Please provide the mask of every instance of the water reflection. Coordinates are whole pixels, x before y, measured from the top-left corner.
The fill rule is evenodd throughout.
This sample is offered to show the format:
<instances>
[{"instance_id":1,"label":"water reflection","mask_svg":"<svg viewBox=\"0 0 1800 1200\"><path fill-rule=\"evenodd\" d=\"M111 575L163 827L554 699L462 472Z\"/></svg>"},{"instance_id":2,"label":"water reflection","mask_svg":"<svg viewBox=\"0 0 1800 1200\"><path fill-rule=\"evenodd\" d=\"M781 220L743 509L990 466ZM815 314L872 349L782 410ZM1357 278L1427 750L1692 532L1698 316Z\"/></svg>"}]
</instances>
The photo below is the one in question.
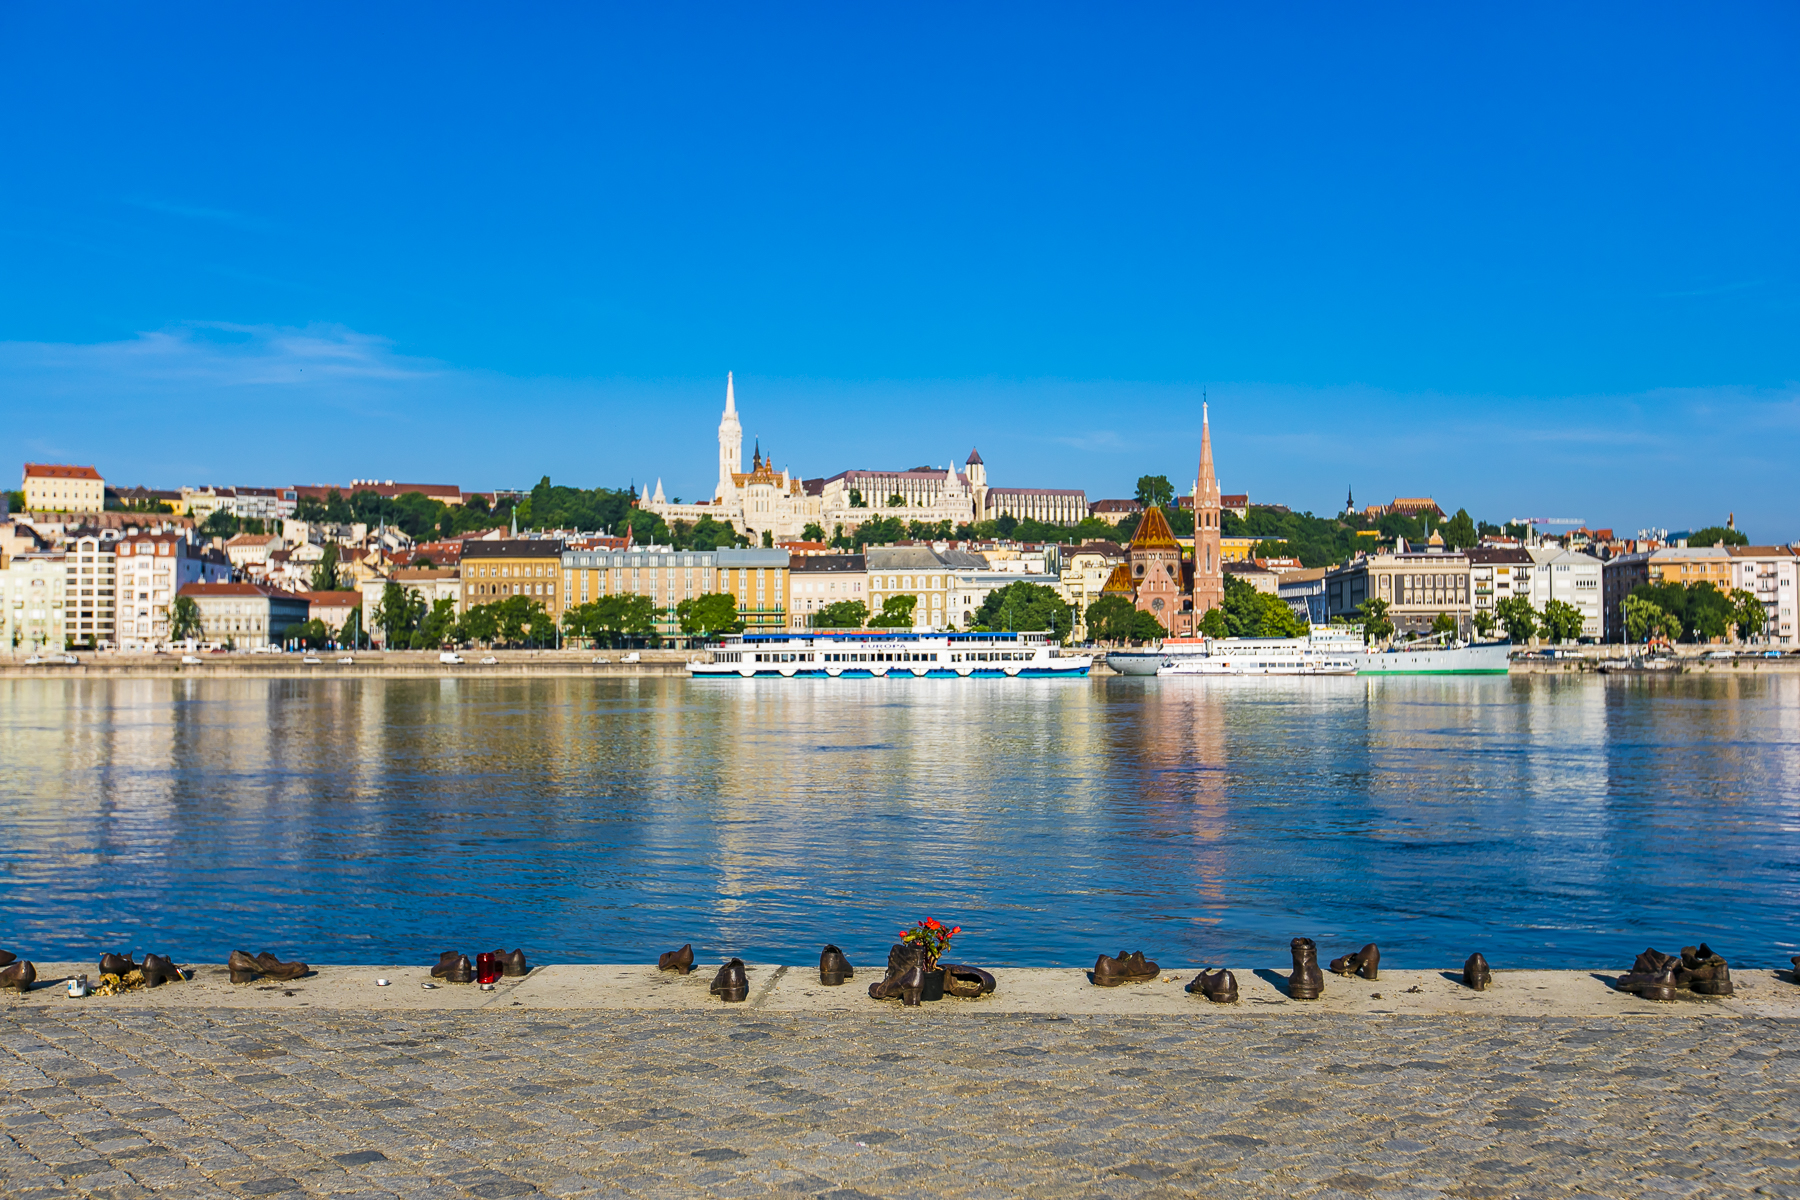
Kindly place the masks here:
<instances>
[{"instance_id":1,"label":"water reflection","mask_svg":"<svg viewBox=\"0 0 1800 1200\"><path fill-rule=\"evenodd\" d=\"M0 680L0 881L8 936L37 958L90 957L103 948L159 949L200 960L267 946L325 961L424 961L440 949L524 945L543 961L642 960L689 939L704 953L805 962L829 939L874 962L901 923L936 914L966 926L968 954L984 962L1088 964L1096 952L1140 945L1169 962L1279 963L1287 938L1304 932L1332 954L1377 939L1394 965L1456 963L1476 947L1503 965L1611 965L1643 946L1709 940L1748 965L1793 952L1800 873L1800 677L1743 675L1624 681L1569 677L1270 680L917 681L443 680Z\"/></svg>"}]
</instances>

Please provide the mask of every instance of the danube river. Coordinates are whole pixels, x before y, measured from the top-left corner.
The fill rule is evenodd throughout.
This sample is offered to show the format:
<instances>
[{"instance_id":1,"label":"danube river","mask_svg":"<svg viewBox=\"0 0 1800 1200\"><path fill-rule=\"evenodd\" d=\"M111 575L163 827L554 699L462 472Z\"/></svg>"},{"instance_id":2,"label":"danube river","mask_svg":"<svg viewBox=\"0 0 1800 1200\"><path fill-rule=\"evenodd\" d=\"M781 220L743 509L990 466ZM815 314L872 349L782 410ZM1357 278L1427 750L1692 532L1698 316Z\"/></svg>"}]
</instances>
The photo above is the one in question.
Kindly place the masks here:
<instances>
[{"instance_id":1,"label":"danube river","mask_svg":"<svg viewBox=\"0 0 1800 1200\"><path fill-rule=\"evenodd\" d=\"M1783 965L1800 939L1800 677L1742 675L1620 680L1581 676L1283 680L831 681L691 682L680 678L432 680L0 680L0 946L42 960L87 959L112 948L218 962L234 947L330 962L428 962L440 951L524 947L536 961L639 961L690 940L701 958L807 963L827 940L872 966L903 923L931 915L964 928L955 957L992 965L1090 965L1097 953L1140 948L1169 964L1281 965L1291 936L1314 936L1324 959L1376 940L1393 967L1455 967L1476 948L1498 966L1625 967L1637 950L1708 940L1737 966Z\"/></svg>"}]
</instances>

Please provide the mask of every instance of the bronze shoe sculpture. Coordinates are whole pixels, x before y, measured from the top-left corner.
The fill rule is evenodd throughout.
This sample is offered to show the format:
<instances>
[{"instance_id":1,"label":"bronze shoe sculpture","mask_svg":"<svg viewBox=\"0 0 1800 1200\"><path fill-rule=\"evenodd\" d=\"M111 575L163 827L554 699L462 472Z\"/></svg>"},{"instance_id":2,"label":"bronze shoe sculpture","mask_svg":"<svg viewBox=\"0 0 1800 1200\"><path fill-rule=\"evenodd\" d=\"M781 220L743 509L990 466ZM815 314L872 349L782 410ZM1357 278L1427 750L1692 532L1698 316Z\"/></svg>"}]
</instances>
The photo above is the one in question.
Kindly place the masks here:
<instances>
[{"instance_id":1,"label":"bronze shoe sculpture","mask_svg":"<svg viewBox=\"0 0 1800 1200\"><path fill-rule=\"evenodd\" d=\"M15 958L10 964L0 970L0 990L15 989L22 993L28 991L37 978L34 964L29 961L19 961Z\"/></svg>"},{"instance_id":2,"label":"bronze shoe sculpture","mask_svg":"<svg viewBox=\"0 0 1800 1200\"><path fill-rule=\"evenodd\" d=\"M1152 981L1160 975L1160 965L1147 959L1141 951L1121 951L1118 955L1110 957L1103 954L1098 956L1093 973L1093 983L1097 986L1118 986L1125 983Z\"/></svg>"},{"instance_id":3,"label":"bronze shoe sculpture","mask_svg":"<svg viewBox=\"0 0 1800 1200\"><path fill-rule=\"evenodd\" d=\"M242 950L234 950L229 956L227 965L230 975L230 981L234 984L241 984L251 982L261 974L263 969L258 960Z\"/></svg>"},{"instance_id":4,"label":"bronze shoe sculpture","mask_svg":"<svg viewBox=\"0 0 1800 1200\"><path fill-rule=\"evenodd\" d=\"M734 957L721 967L710 987L711 993L718 996L725 1002L741 1002L747 999L748 985L745 967L741 959Z\"/></svg>"},{"instance_id":5,"label":"bronze shoe sculpture","mask_svg":"<svg viewBox=\"0 0 1800 1200\"><path fill-rule=\"evenodd\" d=\"M685 944L678 950L664 953L659 956L658 970L673 970L683 976L690 974L694 960L691 944Z\"/></svg>"},{"instance_id":6,"label":"bronze shoe sculpture","mask_svg":"<svg viewBox=\"0 0 1800 1200\"><path fill-rule=\"evenodd\" d=\"M980 968L959 964L946 964L941 968L945 971L944 990L946 994L964 998L974 998L995 992L996 982L992 974Z\"/></svg>"},{"instance_id":7,"label":"bronze shoe sculpture","mask_svg":"<svg viewBox=\"0 0 1800 1200\"><path fill-rule=\"evenodd\" d=\"M1666 965L1659 970L1647 972L1633 972L1620 976L1615 982L1615 989L1637 995L1643 999L1657 1001L1675 1001L1678 988L1674 967Z\"/></svg>"},{"instance_id":8,"label":"bronze shoe sculpture","mask_svg":"<svg viewBox=\"0 0 1800 1200\"><path fill-rule=\"evenodd\" d=\"M502 970L502 974L506 977L522 977L528 975L530 971L524 951L520 947L509 954L499 950L495 951Z\"/></svg>"},{"instance_id":9,"label":"bronze shoe sculpture","mask_svg":"<svg viewBox=\"0 0 1800 1200\"><path fill-rule=\"evenodd\" d=\"M924 973L922 967L915 963L904 971L887 977L869 987L869 997L879 1000L899 998L904 1006L913 1007L920 1005L924 982Z\"/></svg>"},{"instance_id":10,"label":"bronze shoe sculpture","mask_svg":"<svg viewBox=\"0 0 1800 1200\"><path fill-rule=\"evenodd\" d=\"M154 987L166 982L184 981L185 977L177 966L167 957L147 953L140 969L145 986Z\"/></svg>"},{"instance_id":11,"label":"bronze shoe sculpture","mask_svg":"<svg viewBox=\"0 0 1800 1200\"><path fill-rule=\"evenodd\" d=\"M854 976L854 970L839 947L834 944L827 944L822 949L819 965L820 983L825 986L840 986Z\"/></svg>"},{"instance_id":12,"label":"bronze shoe sculpture","mask_svg":"<svg viewBox=\"0 0 1800 1200\"><path fill-rule=\"evenodd\" d=\"M1323 975L1318 966L1316 946L1312 939L1298 937L1291 940L1292 970L1288 982L1289 999L1302 1000L1318 999L1322 994L1324 985Z\"/></svg>"},{"instance_id":13,"label":"bronze shoe sculpture","mask_svg":"<svg viewBox=\"0 0 1800 1200\"><path fill-rule=\"evenodd\" d=\"M439 961L430 971L431 976L435 978L445 978L448 972L454 968L459 960L466 962L466 957L459 952L453 950L441 952Z\"/></svg>"},{"instance_id":14,"label":"bronze shoe sculpture","mask_svg":"<svg viewBox=\"0 0 1800 1200\"><path fill-rule=\"evenodd\" d=\"M1368 980L1378 980L1380 955L1378 947L1371 942L1357 952L1332 960L1329 967L1332 972L1342 976L1359 975Z\"/></svg>"},{"instance_id":15,"label":"bronze shoe sculpture","mask_svg":"<svg viewBox=\"0 0 1800 1200\"><path fill-rule=\"evenodd\" d=\"M289 981L309 974L309 966L303 961L282 962L270 952L265 950L257 955L254 961L263 974L271 979L279 981Z\"/></svg>"},{"instance_id":16,"label":"bronze shoe sculpture","mask_svg":"<svg viewBox=\"0 0 1800 1200\"><path fill-rule=\"evenodd\" d=\"M1463 982L1466 987L1479 991L1486 990L1491 984L1491 971L1482 953L1476 952L1469 957L1463 968Z\"/></svg>"},{"instance_id":17,"label":"bronze shoe sculpture","mask_svg":"<svg viewBox=\"0 0 1800 1200\"><path fill-rule=\"evenodd\" d=\"M8 951L0 950L0 969L12 965L16 960L17 956Z\"/></svg>"},{"instance_id":18,"label":"bronze shoe sculpture","mask_svg":"<svg viewBox=\"0 0 1800 1200\"><path fill-rule=\"evenodd\" d=\"M1793 978L1796 983L1800 983L1800 956L1795 956L1790 959L1793 969Z\"/></svg>"},{"instance_id":19,"label":"bronze shoe sculpture","mask_svg":"<svg viewBox=\"0 0 1800 1200\"><path fill-rule=\"evenodd\" d=\"M1238 985L1233 973L1225 968L1212 972L1200 972L1184 989L1191 994L1202 994L1210 1001L1217 1003L1235 1003L1238 999Z\"/></svg>"},{"instance_id":20,"label":"bronze shoe sculpture","mask_svg":"<svg viewBox=\"0 0 1800 1200\"><path fill-rule=\"evenodd\" d=\"M110 953L102 955L99 961L99 974L104 975L111 974L122 978L130 972L139 969L137 964L131 960L129 956Z\"/></svg>"},{"instance_id":21,"label":"bronze shoe sculpture","mask_svg":"<svg viewBox=\"0 0 1800 1200\"><path fill-rule=\"evenodd\" d=\"M450 983L470 983L475 981L475 972L470 959L465 955L458 954L453 958L439 964L432 973Z\"/></svg>"}]
</instances>

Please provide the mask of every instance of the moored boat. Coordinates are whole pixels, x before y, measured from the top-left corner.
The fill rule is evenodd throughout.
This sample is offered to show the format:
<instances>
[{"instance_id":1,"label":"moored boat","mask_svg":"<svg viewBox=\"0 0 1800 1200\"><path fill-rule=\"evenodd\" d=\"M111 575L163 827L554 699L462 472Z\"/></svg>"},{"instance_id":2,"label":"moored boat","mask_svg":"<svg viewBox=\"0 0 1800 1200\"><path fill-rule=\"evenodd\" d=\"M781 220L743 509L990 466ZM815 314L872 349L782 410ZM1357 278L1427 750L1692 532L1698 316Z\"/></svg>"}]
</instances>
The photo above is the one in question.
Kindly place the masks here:
<instances>
[{"instance_id":1,"label":"moored boat","mask_svg":"<svg viewBox=\"0 0 1800 1200\"><path fill-rule=\"evenodd\" d=\"M918 633L880 630L728 635L712 652L711 661L687 664L692 678L1046 678L1087 676L1093 661L1092 656L1066 653L1043 632L968 632Z\"/></svg>"}]
</instances>

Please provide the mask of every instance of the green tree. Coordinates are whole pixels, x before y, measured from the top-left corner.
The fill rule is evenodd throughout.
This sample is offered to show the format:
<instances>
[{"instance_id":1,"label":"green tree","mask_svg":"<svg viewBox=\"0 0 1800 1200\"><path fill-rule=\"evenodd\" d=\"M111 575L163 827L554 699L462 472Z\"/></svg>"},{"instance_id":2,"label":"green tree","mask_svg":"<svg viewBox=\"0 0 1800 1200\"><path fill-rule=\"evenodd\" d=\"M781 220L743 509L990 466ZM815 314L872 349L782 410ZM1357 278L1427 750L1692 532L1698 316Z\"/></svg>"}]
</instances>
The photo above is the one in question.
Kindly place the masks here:
<instances>
[{"instance_id":1,"label":"green tree","mask_svg":"<svg viewBox=\"0 0 1800 1200\"><path fill-rule=\"evenodd\" d=\"M1750 543L1747 535L1735 529L1714 526L1698 530L1690 534L1687 539L1689 547L1736 546L1745 546Z\"/></svg>"},{"instance_id":2,"label":"green tree","mask_svg":"<svg viewBox=\"0 0 1800 1200\"><path fill-rule=\"evenodd\" d=\"M892 493L887 500L887 507L905 507L907 502L902 494L898 493Z\"/></svg>"},{"instance_id":3,"label":"green tree","mask_svg":"<svg viewBox=\"0 0 1800 1200\"><path fill-rule=\"evenodd\" d=\"M890 595L884 598L881 612L869 620L868 625L872 628L911 628L913 624L913 615L918 599L911 595Z\"/></svg>"},{"instance_id":4,"label":"green tree","mask_svg":"<svg viewBox=\"0 0 1800 1200\"><path fill-rule=\"evenodd\" d=\"M441 598L433 602L429 611L424 614L415 633L415 648L425 649L440 648L456 640L458 621L454 600L447 598Z\"/></svg>"},{"instance_id":5,"label":"green tree","mask_svg":"<svg viewBox=\"0 0 1800 1200\"><path fill-rule=\"evenodd\" d=\"M1644 642L1654 638L1679 639L1682 633L1680 622L1652 599L1641 594L1641 588L1624 598L1621 606L1628 639L1632 642Z\"/></svg>"},{"instance_id":6,"label":"green tree","mask_svg":"<svg viewBox=\"0 0 1800 1200\"><path fill-rule=\"evenodd\" d=\"M731 522L720 522L709 516L703 516L690 527L685 527L679 522L672 542L684 549L709 550L734 547L745 540L735 529Z\"/></svg>"},{"instance_id":7,"label":"green tree","mask_svg":"<svg viewBox=\"0 0 1800 1200\"><path fill-rule=\"evenodd\" d=\"M1455 617L1446 612L1440 612L1434 619L1431 629L1432 635L1441 635L1454 636L1458 631L1458 623Z\"/></svg>"},{"instance_id":8,"label":"green tree","mask_svg":"<svg viewBox=\"0 0 1800 1200\"><path fill-rule=\"evenodd\" d=\"M1174 487L1165 475L1146 475L1139 478L1136 486L1135 497L1138 502L1147 508L1154 505L1165 509L1169 508L1174 498Z\"/></svg>"},{"instance_id":9,"label":"green tree","mask_svg":"<svg viewBox=\"0 0 1800 1200\"><path fill-rule=\"evenodd\" d=\"M1366 644L1373 644L1384 641L1392 637L1395 631L1394 625L1388 614L1390 607L1390 602L1371 597L1360 604L1358 610L1362 625Z\"/></svg>"},{"instance_id":10,"label":"green tree","mask_svg":"<svg viewBox=\"0 0 1800 1200\"><path fill-rule=\"evenodd\" d=\"M1006 631L1046 631L1059 643L1066 641L1072 629L1073 615L1068 603L1052 588L1023 581L990 591L971 619L971 625L982 629Z\"/></svg>"},{"instance_id":11,"label":"green tree","mask_svg":"<svg viewBox=\"0 0 1800 1200\"><path fill-rule=\"evenodd\" d=\"M1223 607L1213 607L1203 615L1198 626L1199 632L1204 636L1210 638L1227 638L1232 636L1231 625Z\"/></svg>"},{"instance_id":12,"label":"green tree","mask_svg":"<svg viewBox=\"0 0 1800 1200\"><path fill-rule=\"evenodd\" d=\"M1484 639L1490 638L1495 627L1495 616L1489 609L1480 609L1475 612L1473 619L1474 626L1479 636Z\"/></svg>"},{"instance_id":13,"label":"green tree","mask_svg":"<svg viewBox=\"0 0 1800 1200\"><path fill-rule=\"evenodd\" d=\"M913 540L949 539L952 535L952 524L948 519L936 522L912 521L907 524L907 535Z\"/></svg>"},{"instance_id":14,"label":"green tree","mask_svg":"<svg viewBox=\"0 0 1800 1200\"><path fill-rule=\"evenodd\" d=\"M1261 591L1242 579L1228 574L1225 578L1225 598L1222 607L1209 611L1202 619L1203 632L1208 629L1225 631L1205 633L1210 637L1304 637L1309 631L1310 626L1277 596ZM1208 627L1205 620L1215 611L1221 616Z\"/></svg>"},{"instance_id":15,"label":"green tree","mask_svg":"<svg viewBox=\"0 0 1800 1200\"><path fill-rule=\"evenodd\" d=\"M1562 600L1550 600L1542 612L1541 622L1544 635L1553 644L1560 644L1566 641L1577 641L1582 634L1583 620L1581 612L1576 606Z\"/></svg>"},{"instance_id":16,"label":"green tree","mask_svg":"<svg viewBox=\"0 0 1800 1200\"><path fill-rule=\"evenodd\" d=\"M385 646L397 648L409 644L411 635L427 611L426 602L421 595L390 581L384 588L382 596L371 616L374 625L383 631Z\"/></svg>"},{"instance_id":17,"label":"green tree","mask_svg":"<svg viewBox=\"0 0 1800 1200\"><path fill-rule=\"evenodd\" d=\"M1440 531L1448 548L1463 550L1470 549L1477 545L1479 538L1476 525L1465 509L1459 508L1453 517L1444 523Z\"/></svg>"},{"instance_id":18,"label":"green tree","mask_svg":"<svg viewBox=\"0 0 1800 1200\"><path fill-rule=\"evenodd\" d=\"M1141 613L1125 596L1115 594L1101 597L1088 606L1085 619L1089 638L1096 641L1119 643L1143 639L1137 633L1142 627L1137 618L1149 615Z\"/></svg>"},{"instance_id":19,"label":"green tree","mask_svg":"<svg viewBox=\"0 0 1800 1200\"><path fill-rule=\"evenodd\" d=\"M1500 625L1506 629L1509 639L1516 644L1524 644L1537 632L1539 615L1526 596L1511 596L1499 601L1495 607L1495 614Z\"/></svg>"},{"instance_id":20,"label":"green tree","mask_svg":"<svg viewBox=\"0 0 1800 1200\"><path fill-rule=\"evenodd\" d=\"M499 636L498 621L493 605L480 605L467 610L457 621L456 640L463 643L492 644Z\"/></svg>"},{"instance_id":21,"label":"green tree","mask_svg":"<svg viewBox=\"0 0 1800 1200\"><path fill-rule=\"evenodd\" d=\"M809 522L803 527L802 540L813 542L824 542L826 538L822 526L815 522Z\"/></svg>"},{"instance_id":22,"label":"green tree","mask_svg":"<svg viewBox=\"0 0 1800 1200\"><path fill-rule=\"evenodd\" d=\"M830 542L830 546L841 551L851 551L857 549L857 544L846 534L842 523L837 523L834 528L834 532Z\"/></svg>"},{"instance_id":23,"label":"green tree","mask_svg":"<svg viewBox=\"0 0 1800 1200\"><path fill-rule=\"evenodd\" d=\"M1130 628L1130 641L1144 643L1161 639L1167 636L1167 629L1150 613L1134 608Z\"/></svg>"},{"instance_id":24,"label":"green tree","mask_svg":"<svg viewBox=\"0 0 1800 1200\"><path fill-rule=\"evenodd\" d=\"M869 520L864 522L856 528L854 537L857 548L872 544L890 544L906 538L906 530L904 524L897 518L889 517Z\"/></svg>"},{"instance_id":25,"label":"green tree","mask_svg":"<svg viewBox=\"0 0 1800 1200\"><path fill-rule=\"evenodd\" d=\"M1753 592L1739 589L1732 593L1734 605L1732 623L1736 626L1739 639L1748 642L1762 634L1767 622L1767 610Z\"/></svg>"},{"instance_id":26,"label":"green tree","mask_svg":"<svg viewBox=\"0 0 1800 1200\"><path fill-rule=\"evenodd\" d=\"M850 629L863 627L869 619L869 610L864 602L855 600L835 602L809 615L809 624L815 628Z\"/></svg>"},{"instance_id":27,"label":"green tree","mask_svg":"<svg viewBox=\"0 0 1800 1200\"><path fill-rule=\"evenodd\" d=\"M328 543L324 549L324 556L312 569L310 582L311 590L320 592L340 590L339 565L339 551L336 543Z\"/></svg>"},{"instance_id":28,"label":"green tree","mask_svg":"<svg viewBox=\"0 0 1800 1200\"><path fill-rule=\"evenodd\" d=\"M360 608L353 608L337 635L338 644L343 647L354 648L358 647L362 634L362 614Z\"/></svg>"},{"instance_id":29,"label":"green tree","mask_svg":"<svg viewBox=\"0 0 1800 1200\"><path fill-rule=\"evenodd\" d=\"M200 532L205 536L226 539L236 536L240 532L241 523L239 518L224 508L214 510L200 525Z\"/></svg>"},{"instance_id":30,"label":"green tree","mask_svg":"<svg viewBox=\"0 0 1800 1200\"><path fill-rule=\"evenodd\" d=\"M653 637L656 629L656 607L649 597L633 594L608 596L567 610L564 615L564 629L575 637L616 646L624 639L638 637Z\"/></svg>"},{"instance_id":31,"label":"green tree","mask_svg":"<svg viewBox=\"0 0 1800 1200\"><path fill-rule=\"evenodd\" d=\"M681 632L691 637L711 638L724 633L739 633L745 626L738 616L735 596L727 593L712 593L683 600L676 605L676 614Z\"/></svg>"},{"instance_id":32,"label":"green tree","mask_svg":"<svg viewBox=\"0 0 1800 1200\"><path fill-rule=\"evenodd\" d=\"M998 535L1003 538L1012 538L1022 523L1010 513L1003 513L993 524Z\"/></svg>"},{"instance_id":33,"label":"green tree","mask_svg":"<svg viewBox=\"0 0 1800 1200\"><path fill-rule=\"evenodd\" d=\"M198 638L202 632L202 621L199 607L193 597L177 596L171 604L169 610L169 637L172 642L183 641Z\"/></svg>"},{"instance_id":34,"label":"green tree","mask_svg":"<svg viewBox=\"0 0 1800 1200\"><path fill-rule=\"evenodd\" d=\"M854 488L850 488L848 495L848 502L850 507L857 508L866 507L865 501L860 489Z\"/></svg>"},{"instance_id":35,"label":"green tree","mask_svg":"<svg viewBox=\"0 0 1800 1200\"><path fill-rule=\"evenodd\" d=\"M296 642L305 648L315 650L324 648L331 637L331 630L322 620L315 618L290 624L281 631L280 638L282 642Z\"/></svg>"}]
</instances>

